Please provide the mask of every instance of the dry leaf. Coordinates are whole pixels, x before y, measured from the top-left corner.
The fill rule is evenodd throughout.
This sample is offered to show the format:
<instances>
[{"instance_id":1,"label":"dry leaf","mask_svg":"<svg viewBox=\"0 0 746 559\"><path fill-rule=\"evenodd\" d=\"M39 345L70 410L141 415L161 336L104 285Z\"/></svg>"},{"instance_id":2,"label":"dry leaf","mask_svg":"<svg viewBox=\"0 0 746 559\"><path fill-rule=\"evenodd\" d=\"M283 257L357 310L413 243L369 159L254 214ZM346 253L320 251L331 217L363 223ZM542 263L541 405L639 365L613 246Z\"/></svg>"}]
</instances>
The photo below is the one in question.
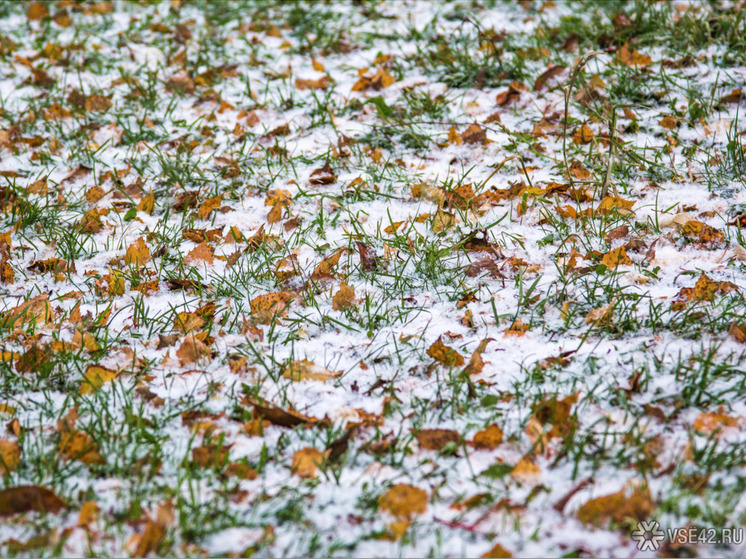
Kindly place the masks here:
<instances>
[{"instance_id":1,"label":"dry leaf","mask_svg":"<svg viewBox=\"0 0 746 559\"><path fill-rule=\"evenodd\" d=\"M58 451L70 460L78 460L85 464L101 464L105 463L104 459L99 453L97 443L86 433L82 431L72 431L68 432L63 432L58 446Z\"/></svg>"},{"instance_id":2,"label":"dry leaf","mask_svg":"<svg viewBox=\"0 0 746 559\"><path fill-rule=\"evenodd\" d=\"M211 352L207 346L193 335L188 335L176 352L178 358L181 366L196 362L203 357L209 357Z\"/></svg>"},{"instance_id":3,"label":"dry leaf","mask_svg":"<svg viewBox=\"0 0 746 559\"><path fill-rule=\"evenodd\" d=\"M540 467L536 464L530 456L526 455L519 462L512 471L510 475L515 479L523 483L530 483L535 481L541 473Z\"/></svg>"},{"instance_id":4,"label":"dry leaf","mask_svg":"<svg viewBox=\"0 0 746 559\"><path fill-rule=\"evenodd\" d=\"M155 204L155 198L151 189L147 195L138 203L137 208L138 211L142 211L148 214L152 214L154 210Z\"/></svg>"},{"instance_id":5,"label":"dry leaf","mask_svg":"<svg viewBox=\"0 0 746 559\"><path fill-rule=\"evenodd\" d=\"M228 461L230 445L223 445L211 444L209 445L199 446L192 448L192 463L201 468L213 468L220 467Z\"/></svg>"},{"instance_id":6,"label":"dry leaf","mask_svg":"<svg viewBox=\"0 0 746 559\"><path fill-rule=\"evenodd\" d=\"M343 281L341 283L339 291L333 296L332 303L333 310L341 311L353 307L355 302L355 293L353 288L349 286Z\"/></svg>"},{"instance_id":7,"label":"dry leaf","mask_svg":"<svg viewBox=\"0 0 746 559\"><path fill-rule=\"evenodd\" d=\"M0 517L33 511L54 514L65 508L65 504L55 493L48 489L40 486L23 485L0 490Z\"/></svg>"},{"instance_id":8,"label":"dry leaf","mask_svg":"<svg viewBox=\"0 0 746 559\"><path fill-rule=\"evenodd\" d=\"M472 355L469 362L463 371L464 374L469 375L481 374L484 366L480 351L475 351Z\"/></svg>"},{"instance_id":9,"label":"dry leaf","mask_svg":"<svg viewBox=\"0 0 746 559\"><path fill-rule=\"evenodd\" d=\"M128 247L124 258L125 264L139 267L144 265L151 260L151 254L144 238L140 237Z\"/></svg>"},{"instance_id":10,"label":"dry leaf","mask_svg":"<svg viewBox=\"0 0 746 559\"><path fill-rule=\"evenodd\" d=\"M609 251L602 257L601 263L610 269L614 269L620 265L631 265L632 261L628 256L624 247L620 247L620 248Z\"/></svg>"},{"instance_id":11,"label":"dry leaf","mask_svg":"<svg viewBox=\"0 0 746 559\"><path fill-rule=\"evenodd\" d=\"M197 213L199 218L204 220L208 218L212 211L218 208L222 203L222 195L206 199L200 206Z\"/></svg>"},{"instance_id":12,"label":"dry leaf","mask_svg":"<svg viewBox=\"0 0 746 559\"><path fill-rule=\"evenodd\" d=\"M107 382L111 382L117 377L117 372L111 369L98 365L89 365L84 375L83 381L80 388L80 394L84 395L92 393L97 389L101 387Z\"/></svg>"},{"instance_id":13,"label":"dry leaf","mask_svg":"<svg viewBox=\"0 0 746 559\"><path fill-rule=\"evenodd\" d=\"M475 434L470 444L476 449L486 449L491 450L498 447L503 442L503 431L498 425L493 424Z\"/></svg>"},{"instance_id":14,"label":"dry leaf","mask_svg":"<svg viewBox=\"0 0 746 559\"><path fill-rule=\"evenodd\" d=\"M27 13L27 19L30 21L37 21L41 20L49 15L49 11L47 7L43 2L39 1L35 1L28 6Z\"/></svg>"},{"instance_id":15,"label":"dry leaf","mask_svg":"<svg viewBox=\"0 0 746 559\"><path fill-rule=\"evenodd\" d=\"M16 327L34 321L38 326L54 321L54 311L49 303L47 294L43 293L17 306L3 314L3 322L8 321Z\"/></svg>"},{"instance_id":16,"label":"dry leaf","mask_svg":"<svg viewBox=\"0 0 746 559\"><path fill-rule=\"evenodd\" d=\"M696 431L707 434L710 434L718 430L737 427L739 423L738 419L721 413L709 412L702 412L696 419L693 426Z\"/></svg>"},{"instance_id":17,"label":"dry leaf","mask_svg":"<svg viewBox=\"0 0 746 559\"><path fill-rule=\"evenodd\" d=\"M341 248L328 257L324 258L316 267L310 278L315 281L326 277L334 277L334 269L338 264L341 256L346 250L345 248Z\"/></svg>"},{"instance_id":18,"label":"dry leaf","mask_svg":"<svg viewBox=\"0 0 746 559\"><path fill-rule=\"evenodd\" d=\"M266 312L279 315L283 317L287 315L287 308L291 301L295 300L295 294L288 292L276 292L257 296L251 300L250 304L252 315L261 312Z\"/></svg>"},{"instance_id":19,"label":"dry leaf","mask_svg":"<svg viewBox=\"0 0 746 559\"><path fill-rule=\"evenodd\" d=\"M618 492L593 499L582 505L577 512L578 519L583 523L605 528L610 520L618 525L630 519L634 522L644 521L648 519L654 508L650 492L645 488L635 487L637 488L628 487Z\"/></svg>"},{"instance_id":20,"label":"dry leaf","mask_svg":"<svg viewBox=\"0 0 746 559\"><path fill-rule=\"evenodd\" d=\"M186 255L185 262L190 263L198 263L203 262L211 266L214 262L214 259L212 251L205 241L203 241L193 249Z\"/></svg>"},{"instance_id":21,"label":"dry leaf","mask_svg":"<svg viewBox=\"0 0 746 559\"><path fill-rule=\"evenodd\" d=\"M453 430L445 429L420 429L415 435L419 445L426 450L440 450L449 443L457 443L462 439L459 433Z\"/></svg>"},{"instance_id":22,"label":"dry leaf","mask_svg":"<svg viewBox=\"0 0 746 559\"><path fill-rule=\"evenodd\" d=\"M94 501L86 501L82 506L79 515L78 526L87 527L94 523L99 516L100 510L96 502Z\"/></svg>"},{"instance_id":23,"label":"dry leaf","mask_svg":"<svg viewBox=\"0 0 746 559\"><path fill-rule=\"evenodd\" d=\"M397 484L392 487L385 493L379 497L378 502L380 509L400 519L408 520L412 518L416 515L422 514L426 511L428 498L427 493L423 490L408 484Z\"/></svg>"},{"instance_id":24,"label":"dry leaf","mask_svg":"<svg viewBox=\"0 0 746 559\"><path fill-rule=\"evenodd\" d=\"M730 326L728 332L731 337L736 341L740 343L746 343L746 329L741 326L737 324L737 322L733 321Z\"/></svg>"},{"instance_id":25,"label":"dry leaf","mask_svg":"<svg viewBox=\"0 0 746 559\"><path fill-rule=\"evenodd\" d=\"M440 363L448 367L459 367L463 365L465 361L463 357L455 350L443 344L441 336L429 348L426 355L428 355Z\"/></svg>"},{"instance_id":26,"label":"dry leaf","mask_svg":"<svg viewBox=\"0 0 746 559\"><path fill-rule=\"evenodd\" d=\"M278 407L265 405L253 400L247 400L254 408L255 416L259 416L274 425L291 428L301 425L310 426L320 423L318 419L304 415L294 410L284 410Z\"/></svg>"},{"instance_id":27,"label":"dry leaf","mask_svg":"<svg viewBox=\"0 0 746 559\"><path fill-rule=\"evenodd\" d=\"M505 559L513 558L513 554L498 543L496 544L488 551L481 556L482 558Z\"/></svg>"},{"instance_id":28,"label":"dry leaf","mask_svg":"<svg viewBox=\"0 0 746 559\"><path fill-rule=\"evenodd\" d=\"M456 218L455 214L447 212L439 208L438 209L433 219L432 224L432 232L439 233L445 231L453 227L456 223Z\"/></svg>"},{"instance_id":29,"label":"dry leaf","mask_svg":"<svg viewBox=\"0 0 746 559\"><path fill-rule=\"evenodd\" d=\"M584 124L574 132L572 138L574 143L578 145L584 145L589 143L594 139L594 134L591 128L586 124Z\"/></svg>"},{"instance_id":30,"label":"dry leaf","mask_svg":"<svg viewBox=\"0 0 746 559\"><path fill-rule=\"evenodd\" d=\"M636 49L631 52L628 45L624 44L619 50L617 54L617 59L622 63L629 66L639 66L643 67L652 63L652 60L650 56L639 53Z\"/></svg>"},{"instance_id":31,"label":"dry leaf","mask_svg":"<svg viewBox=\"0 0 746 559\"><path fill-rule=\"evenodd\" d=\"M0 439L0 475L6 475L15 470L20 461L21 448L14 442L6 439Z\"/></svg>"},{"instance_id":32,"label":"dry leaf","mask_svg":"<svg viewBox=\"0 0 746 559\"><path fill-rule=\"evenodd\" d=\"M723 294L732 291L738 291L738 287L733 282L720 282L712 280L703 272L697 282L694 288L682 288L678 294L678 298L684 301L704 301L702 300L713 301L715 294Z\"/></svg>"},{"instance_id":33,"label":"dry leaf","mask_svg":"<svg viewBox=\"0 0 746 559\"><path fill-rule=\"evenodd\" d=\"M467 128L461 135L461 138L464 143L471 144L483 144L487 143L486 132L480 125L476 123L471 123Z\"/></svg>"},{"instance_id":34,"label":"dry leaf","mask_svg":"<svg viewBox=\"0 0 746 559\"><path fill-rule=\"evenodd\" d=\"M316 476L316 472L320 465L322 465L329 451L322 452L312 447L306 447L295 452L292 459L291 471L295 474L302 478L312 478Z\"/></svg>"},{"instance_id":35,"label":"dry leaf","mask_svg":"<svg viewBox=\"0 0 746 559\"><path fill-rule=\"evenodd\" d=\"M294 381L309 380L325 381L340 376L340 374L317 365L313 362L306 359L301 360L296 360L289 363L282 369L282 376Z\"/></svg>"}]
</instances>

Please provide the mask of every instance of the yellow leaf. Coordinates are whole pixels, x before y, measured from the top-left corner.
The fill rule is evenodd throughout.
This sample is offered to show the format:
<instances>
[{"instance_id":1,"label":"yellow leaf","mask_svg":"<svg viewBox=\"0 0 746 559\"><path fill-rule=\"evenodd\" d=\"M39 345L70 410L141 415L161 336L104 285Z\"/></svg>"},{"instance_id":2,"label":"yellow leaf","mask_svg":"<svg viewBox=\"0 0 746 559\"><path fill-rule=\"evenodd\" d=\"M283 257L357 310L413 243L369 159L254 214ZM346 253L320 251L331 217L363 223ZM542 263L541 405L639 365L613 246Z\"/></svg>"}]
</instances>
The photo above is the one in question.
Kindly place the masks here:
<instances>
[{"instance_id":1,"label":"yellow leaf","mask_svg":"<svg viewBox=\"0 0 746 559\"><path fill-rule=\"evenodd\" d=\"M590 143L594 139L594 134L591 128L586 124L584 124L574 132L573 137L573 142L578 145L582 145Z\"/></svg>"},{"instance_id":2,"label":"yellow leaf","mask_svg":"<svg viewBox=\"0 0 746 559\"><path fill-rule=\"evenodd\" d=\"M542 473L539 467L529 455L525 455L514 468L510 475L515 479L522 482L527 483L534 481Z\"/></svg>"},{"instance_id":3,"label":"yellow leaf","mask_svg":"<svg viewBox=\"0 0 746 559\"><path fill-rule=\"evenodd\" d=\"M41 1L37 1L30 4L27 10L27 19L30 21L38 21L49 15L49 11L45 4Z\"/></svg>"},{"instance_id":4,"label":"yellow leaf","mask_svg":"<svg viewBox=\"0 0 746 559\"><path fill-rule=\"evenodd\" d=\"M454 145L462 145L463 141L457 130L455 126L451 126L448 132L448 143Z\"/></svg>"},{"instance_id":5,"label":"yellow leaf","mask_svg":"<svg viewBox=\"0 0 746 559\"><path fill-rule=\"evenodd\" d=\"M6 320L9 318L12 323L17 326L34 321L37 325L41 325L54 321L54 312L48 300L48 295L45 293L37 296L11 309L6 316Z\"/></svg>"},{"instance_id":6,"label":"yellow leaf","mask_svg":"<svg viewBox=\"0 0 746 559\"><path fill-rule=\"evenodd\" d=\"M739 422L737 418L731 417L722 413L708 412L701 412L694 422L694 429L702 433L709 434L719 429L732 428L737 427Z\"/></svg>"},{"instance_id":7,"label":"yellow leaf","mask_svg":"<svg viewBox=\"0 0 746 559\"><path fill-rule=\"evenodd\" d=\"M138 203L137 208L138 211L142 211L148 214L152 214L154 210L155 202L155 198L151 189L147 196L146 196Z\"/></svg>"},{"instance_id":8,"label":"yellow leaf","mask_svg":"<svg viewBox=\"0 0 746 559\"><path fill-rule=\"evenodd\" d=\"M339 376L341 374L317 365L311 361L305 359L292 361L283 368L282 373L283 377L296 381L307 380L312 380L325 381Z\"/></svg>"},{"instance_id":9,"label":"yellow leaf","mask_svg":"<svg viewBox=\"0 0 746 559\"><path fill-rule=\"evenodd\" d=\"M503 442L503 431L498 425L494 424L478 432L474 436L471 445L477 449L486 449L491 450L498 447Z\"/></svg>"},{"instance_id":10,"label":"yellow leaf","mask_svg":"<svg viewBox=\"0 0 746 559\"><path fill-rule=\"evenodd\" d=\"M123 295L126 289L125 280L122 272L118 270L110 269L108 276L108 288L109 294L114 295Z\"/></svg>"},{"instance_id":11,"label":"yellow leaf","mask_svg":"<svg viewBox=\"0 0 746 559\"><path fill-rule=\"evenodd\" d=\"M385 493L379 497L378 502L380 509L400 519L408 520L412 518L416 515L422 514L426 511L428 498L427 493L423 490L408 484L397 484L392 487Z\"/></svg>"},{"instance_id":12,"label":"yellow leaf","mask_svg":"<svg viewBox=\"0 0 746 559\"><path fill-rule=\"evenodd\" d=\"M635 200L625 200L619 197L607 196L600 203L596 211L602 214L609 214L614 208L621 215L632 213L632 209L635 203Z\"/></svg>"},{"instance_id":13,"label":"yellow leaf","mask_svg":"<svg viewBox=\"0 0 746 559\"><path fill-rule=\"evenodd\" d=\"M325 69L324 65L319 62L315 59L312 59L312 66L315 71L319 72L323 72L326 70Z\"/></svg>"},{"instance_id":14,"label":"yellow leaf","mask_svg":"<svg viewBox=\"0 0 746 559\"><path fill-rule=\"evenodd\" d=\"M6 475L15 470L20 461L20 457L21 449L15 442L4 439L0 439L0 474Z\"/></svg>"},{"instance_id":15,"label":"yellow leaf","mask_svg":"<svg viewBox=\"0 0 746 559\"><path fill-rule=\"evenodd\" d=\"M292 459L291 471L295 474L302 478L314 478L317 470L328 454L328 451L322 452L312 447L306 447L295 452Z\"/></svg>"},{"instance_id":16,"label":"yellow leaf","mask_svg":"<svg viewBox=\"0 0 746 559\"><path fill-rule=\"evenodd\" d=\"M151 260L151 254L144 238L140 237L133 243L127 249L124 260L126 265L142 266Z\"/></svg>"},{"instance_id":17,"label":"yellow leaf","mask_svg":"<svg viewBox=\"0 0 746 559\"><path fill-rule=\"evenodd\" d=\"M453 213L446 212L439 208L438 209L433 219L432 224L432 232L439 233L451 228L456 224L456 217Z\"/></svg>"},{"instance_id":18,"label":"yellow leaf","mask_svg":"<svg viewBox=\"0 0 746 559\"><path fill-rule=\"evenodd\" d=\"M99 514L99 507L95 501L86 501L82 506L79 515L78 526L85 527L89 526L96 521Z\"/></svg>"},{"instance_id":19,"label":"yellow leaf","mask_svg":"<svg viewBox=\"0 0 746 559\"><path fill-rule=\"evenodd\" d=\"M97 389L101 387L104 383L113 381L117 375L116 371L97 365L89 365L84 375L84 379L79 391L81 395L92 393Z\"/></svg>"},{"instance_id":20,"label":"yellow leaf","mask_svg":"<svg viewBox=\"0 0 746 559\"><path fill-rule=\"evenodd\" d=\"M334 275L335 268L338 264L341 256L347 250L344 248L340 248L331 255L323 259L317 266L311 276L311 279L318 280L324 277L329 277Z\"/></svg>"},{"instance_id":21,"label":"yellow leaf","mask_svg":"<svg viewBox=\"0 0 746 559\"><path fill-rule=\"evenodd\" d=\"M632 262L623 246L619 248L608 252L602 257L601 263L610 269L614 269L620 265L631 265Z\"/></svg>"},{"instance_id":22,"label":"yellow leaf","mask_svg":"<svg viewBox=\"0 0 746 559\"><path fill-rule=\"evenodd\" d=\"M206 199L201 205L197 213L200 219L207 219L213 210L217 209L222 203L222 195Z\"/></svg>"},{"instance_id":23,"label":"yellow leaf","mask_svg":"<svg viewBox=\"0 0 746 559\"><path fill-rule=\"evenodd\" d=\"M341 311L354 306L355 300L355 293L353 288L349 286L343 281L341 283L339 291L333 296L332 303L333 310Z\"/></svg>"},{"instance_id":24,"label":"yellow leaf","mask_svg":"<svg viewBox=\"0 0 746 559\"><path fill-rule=\"evenodd\" d=\"M105 461L99 453L97 443L86 433L82 431L64 432L58 445L58 451L63 455L72 460L78 460L86 464L103 464Z\"/></svg>"},{"instance_id":25,"label":"yellow leaf","mask_svg":"<svg viewBox=\"0 0 746 559\"><path fill-rule=\"evenodd\" d=\"M250 305L252 314L263 311L280 314L281 316L285 316L287 312L287 307L291 301L295 298L294 294L289 292L276 292L257 296L251 300Z\"/></svg>"}]
</instances>

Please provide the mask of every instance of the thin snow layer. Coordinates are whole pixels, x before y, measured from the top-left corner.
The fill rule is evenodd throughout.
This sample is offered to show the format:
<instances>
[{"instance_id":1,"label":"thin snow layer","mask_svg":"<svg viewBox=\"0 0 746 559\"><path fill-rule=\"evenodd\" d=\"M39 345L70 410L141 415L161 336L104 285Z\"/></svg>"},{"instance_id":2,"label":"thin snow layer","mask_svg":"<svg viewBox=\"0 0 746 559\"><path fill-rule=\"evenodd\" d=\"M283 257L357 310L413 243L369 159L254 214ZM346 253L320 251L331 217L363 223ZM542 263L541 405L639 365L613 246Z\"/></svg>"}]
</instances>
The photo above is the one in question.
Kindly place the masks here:
<instances>
[{"instance_id":1,"label":"thin snow layer","mask_svg":"<svg viewBox=\"0 0 746 559\"><path fill-rule=\"evenodd\" d=\"M181 554L231 555L253 550L265 556L323 553L360 556L479 556L498 544L517 556L566 555L640 556L626 526L583 524L576 513L589 500L646 483L662 526L685 526L690 509L724 506L708 493L685 492L674 476L699 475L692 449L727 454L746 442L740 344L721 331L679 332L649 326L701 274L746 289L731 208L746 202L741 182L711 189L701 177L706 160L687 162L675 143L664 166L681 176L651 180L635 173L617 189L635 208L626 223L645 237L650 257L630 252L631 264L622 264L612 285L628 297L615 313L636 323L625 332L591 328L588 313L619 300L594 292L592 275L568 276L558 263L578 247L576 268L596 266L589 254L621 247L569 220L565 231L588 239L574 245L551 235L546 215L557 205L510 198L477 213L460 212L454 229L438 233L421 214L438 212L437 201L411 197L413 184L469 183L502 190L529 178L535 187L565 180L558 168L521 147L530 171L513 159L495 174L493 168L515 152L514 133L530 134L536 121L564 107L563 91L523 92L516 108L498 109L494 97L508 87L456 89L414 63L397 82L379 91L352 92L359 69L371 67L380 53L406 60L417 53L414 31L434 36L464 32L464 19L442 16L456 9L437 2L398 2L379 5L381 19L366 18L359 8L340 3L329 7L330 26L344 31L352 52L319 55L325 72L314 69L298 38L281 27L281 38L236 22L224 23L225 52L219 54L241 77L214 85L224 103L172 95L163 85L179 72L169 62L175 53L164 37L144 26L139 42L118 43L134 17L159 19L170 5L123 6L89 32L87 49L70 51L77 58L92 50L117 61L108 73L68 73L62 65L46 69L55 80L86 92L99 87L114 95L107 123L92 135L96 174L129 168L122 184L144 178L146 191L163 183L174 189L156 200L156 211L126 222L115 209L112 185L94 207L109 210L103 230L84 238L73 271L62 280L40 274L4 287L2 305L10 310L30 296L46 292L61 311L100 316L110 302L92 287L136 240L156 232L176 240L145 266L162 284L146 298L127 280L125 293L116 298L107 324L117 347L95 361L122 374L90 397L89 406L103 405L121 430L98 442L103 455L118 442L135 384L163 401L136 408L145 420L157 422L164 459L157 476L140 487L131 479L98 477L75 461L57 486L74 508L51 519L65 532L63 555L129 554L146 521L109 529L106 519L128 514L131 495L138 493L149 519L166 498L149 496L149 485L171 488L172 498L198 508L220 499L231 522L194 541L181 541L181 527L172 527ZM308 278L324 256L346 247L339 263L355 292L357 315L332 309L339 279L320 281L311 305L297 303L274 325L251 322L250 302L260 294L284 290L274 278L274 264L249 251L232 264L233 244L216 243L213 263L198 262L179 270L208 285L205 298L190 290L168 291L161 269L199 246L179 237L183 228L219 229L222 238L235 227L248 239L261 230L283 240L303 278ZM379 151L380 161L359 149L348 164L329 156L338 178L332 185L310 186L311 176L345 137L358 139L382 126L373 97L393 107L411 91L449 99L442 123L484 123L487 143L477 145L447 141L450 125L421 124L443 144L420 150L397 144ZM229 195L229 179L216 181L226 209L203 219L166 211L179 188L198 189L200 174L215 171L217 157L232 158L239 149L234 131L241 109L254 110L259 124L243 125L241 186ZM63 181L78 162L64 144L60 153L41 164L27 151L2 153L2 170L22 172L28 184L44 176L69 202L57 215L63 227L75 228L93 176ZM59 419L71 408L67 393L32 390L7 396L36 451L54 452ZM182 364L177 353L184 336L172 347L160 347L159 334L173 334L173 312L194 311L209 299L216 303L213 358ZM531 436L531 418L539 401L574 397L572 419L577 456L557 454L558 439L539 449ZM122 143L123 127L139 127L145 117L160 136L193 138L208 123L215 136L192 150L194 184L173 185L168 173L176 156L163 142ZM230 482L206 474L186 481L183 472L193 447L218 437L229 447L229 462L245 460L260 472L257 478ZM295 452L307 447L323 450L366 414L376 418L356 429L343 465L302 480L290 467ZM553 25L573 11L561 2L537 19L512 6L481 10L479 27L530 38L540 24ZM390 534L397 517L377 509L378 498L392 485L406 483L427 491L428 505L399 540ZM242 427L253 406L245 395L331 423L332 429L265 426L262 436L250 435ZM422 448L414 438L419 429L450 429L468 440L491 423L504 430L504 442L492 450L463 445L444 453ZM444 251L441 255L422 255L433 242L451 248L468 232L485 227L499 254L500 275L466 275L466 265L495 254ZM679 143L699 143L703 152L721 151L731 138L737 105L727 105L716 120L681 129ZM282 188L298 201L290 210L308 224L326 214L323 228L303 228L302 239L279 223L267 223L266 192ZM34 96L33 73L22 64L0 80L4 112L25 115ZM33 262L60 256L60 241L12 233L13 267L25 271ZM622 134L630 148L660 148L666 141L659 108L636 108L639 131ZM715 249L681 242L673 218L684 213L727 234L731 242ZM144 79L149 71L157 76L156 95L169 99L152 112L134 112L129 87L115 81L127 72ZM436 363L426 352L439 338L468 360L480 347L484 368L472 376ZM355 232L381 240L373 250L388 268L376 282L361 272ZM280 374L284 362L305 359L340 375L334 379L291 381ZM708 61L719 53L709 51L681 76L705 90L725 79ZM738 418L738 425L710 438L691 429L703 410ZM18 42L17 57L34 57L38 47L15 31L30 23L15 13L0 20L0 32ZM93 493L103 516L94 545L73 509ZM681 373L695 374L701 357L734 367L698 388ZM179 13L197 39L210 28L201 9L184 5ZM742 486L745 467L729 465L727 472L709 471L709 485ZM191 405L210 415L210 436L181 419ZM33 535L21 521L0 525L0 543ZM328 92L295 89L295 79L318 79L324 74L335 84ZM374 195L344 203L344 190L361 176ZM384 229L400 221L415 251L407 254ZM73 341L74 328L42 328L39 341ZM564 147L561 134L540 139L543 152L559 161ZM632 455L627 439L635 435L653 441L653 456ZM52 483L22 467L9 478L12 485ZM736 498L724 512L728 525L742 522L746 499ZM588 63L587 74L601 73L613 63L614 53L603 53ZM265 154L276 140L295 163L287 168ZM690 400L678 409L672 404L684 390L702 390L702 410ZM358 99L357 110L318 117L323 105L346 106ZM537 469L529 477L511 469L528 457ZM162 154L141 170L132 165L153 149ZM188 60L202 55L198 39L183 46ZM464 507L464 500L485 493L489 506ZM263 331L263 342L241 331L244 321ZM287 123L291 134L269 140L263 135ZM247 366L234 371L227 356L246 356ZM744 81L744 68L727 68L728 80ZM508 331L517 319L531 326L525 333ZM589 123L596 136L609 132L607 123ZM7 351L23 351L22 340L7 339ZM309 290L307 282L291 280L286 290ZM632 465L646 459L654 463L645 475ZM55 38L62 45L76 40L68 29ZM544 71L544 62L528 62L531 76ZM525 262L521 272L504 263L511 257ZM706 391L731 397L715 406ZM82 368L66 380L76 391ZM77 122L61 121L62 130L76 130ZM499 109L499 125L484 122ZM384 440L390 451L370 451ZM79 428L90 421L81 407ZM375 34L370 45L356 39ZM666 55L652 51L656 65Z\"/></svg>"}]
</instances>

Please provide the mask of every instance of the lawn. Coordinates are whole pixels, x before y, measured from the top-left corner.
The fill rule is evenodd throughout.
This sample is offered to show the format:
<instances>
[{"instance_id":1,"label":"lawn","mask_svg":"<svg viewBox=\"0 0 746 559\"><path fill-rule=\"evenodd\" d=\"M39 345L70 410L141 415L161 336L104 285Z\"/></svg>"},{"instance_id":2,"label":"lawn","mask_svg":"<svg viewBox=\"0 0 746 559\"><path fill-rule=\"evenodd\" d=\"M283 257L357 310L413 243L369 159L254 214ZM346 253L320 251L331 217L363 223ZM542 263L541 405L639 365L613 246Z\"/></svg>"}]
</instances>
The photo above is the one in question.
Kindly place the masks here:
<instances>
[{"instance_id":1,"label":"lawn","mask_svg":"<svg viewBox=\"0 0 746 559\"><path fill-rule=\"evenodd\" d=\"M62 0L0 3L0 556L432 556L436 557L743 556L746 517L746 152L746 11L742 2L483 1L152 2Z\"/></svg>"}]
</instances>

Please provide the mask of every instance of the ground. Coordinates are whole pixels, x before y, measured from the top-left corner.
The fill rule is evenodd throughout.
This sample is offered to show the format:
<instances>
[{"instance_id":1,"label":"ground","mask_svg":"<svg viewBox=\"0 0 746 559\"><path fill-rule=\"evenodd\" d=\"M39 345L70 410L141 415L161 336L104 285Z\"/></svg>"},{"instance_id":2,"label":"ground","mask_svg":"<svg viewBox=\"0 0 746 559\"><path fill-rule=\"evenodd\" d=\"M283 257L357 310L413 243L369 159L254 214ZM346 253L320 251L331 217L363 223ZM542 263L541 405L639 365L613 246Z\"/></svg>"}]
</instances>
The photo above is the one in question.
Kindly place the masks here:
<instances>
[{"instance_id":1,"label":"ground","mask_svg":"<svg viewBox=\"0 0 746 559\"><path fill-rule=\"evenodd\" d=\"M744 147L746 24L742 2L378 2L60 2L0 4L0 334L3 344L0 365L0 555L9 556L642 556L742 555L746 515L746 299L746 155ZM641 521L654 521L666 534L658 549L639 549L633 536Z\"/></svg>"}]
</instances>

